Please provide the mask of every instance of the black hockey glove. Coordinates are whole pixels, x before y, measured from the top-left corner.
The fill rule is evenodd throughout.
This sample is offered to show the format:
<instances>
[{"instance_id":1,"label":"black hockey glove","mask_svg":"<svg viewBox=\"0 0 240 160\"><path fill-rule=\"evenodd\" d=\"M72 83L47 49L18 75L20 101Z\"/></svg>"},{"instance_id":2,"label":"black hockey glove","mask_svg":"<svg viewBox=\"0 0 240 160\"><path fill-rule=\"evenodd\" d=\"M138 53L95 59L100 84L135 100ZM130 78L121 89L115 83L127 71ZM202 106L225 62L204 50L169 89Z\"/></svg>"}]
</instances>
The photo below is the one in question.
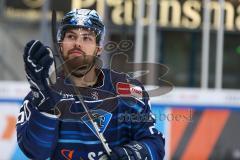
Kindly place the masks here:
<instances>
[{"instance_id":1,"label":"black hockey glove","mask_svg":"<svg viewBox=\"0 0 240 160\"><path fill-rule=\"evenodd\" d=\"M23 57L25 65L26 76L33 94L33 98L32 102L34 106L38 107L39 111L43 112L47 112L48 111L55 105L53 99L51 99L51 94L49 84L50 86L50 74L54 72L55 70L55 64L53 58L53 54L50 48L43 45L40 41L36 40L32 40L26 44ZM55 81L56 77L53 77L52 81Z\"/></svg>"},{"instance_id":2,"label":"black hockey glove","mask_svg":"<svg viewBox=\"0 0 240 160\"><path fill-rule=\"evenodd\" d=\"M132 142L121 147L117 147L112 149L112 152L109 158L111 160L147 160L145 159L150 160L151 158L149 154L149 153L144 145L136 141L132 141Z\"/></svg>"}]
</instances>

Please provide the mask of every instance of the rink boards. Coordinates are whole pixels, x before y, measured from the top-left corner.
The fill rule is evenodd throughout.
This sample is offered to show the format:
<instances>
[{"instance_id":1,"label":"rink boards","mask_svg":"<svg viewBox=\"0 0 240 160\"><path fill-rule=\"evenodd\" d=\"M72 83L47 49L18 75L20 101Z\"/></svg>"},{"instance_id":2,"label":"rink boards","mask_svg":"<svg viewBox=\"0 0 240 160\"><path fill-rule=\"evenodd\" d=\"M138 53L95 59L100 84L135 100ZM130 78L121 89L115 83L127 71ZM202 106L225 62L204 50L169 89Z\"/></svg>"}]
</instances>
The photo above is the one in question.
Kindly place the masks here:
<instances>
[{"instance_id":1,"label":"rink boards","mask_svg":"<svg viewBox=\"0 0 240 160\"><path fill-rule=\"evenodd\" d=\"M166 159L240 159L240 95L240 91L234 90L225 90L221 91L217 90L207 90L193 89L177 88L167 94L159 97L152 97L152 110L157 120L156 127L164 134L166 141ZM26 159L19 149L16 142L16 133L15 128L16 118L24 96L28 92L29 88L28 84L24 82L0 82L0 106L1 110L0 115L0 151L1 159L6 160L22 160Z\"/></svg>"}]
</instances>

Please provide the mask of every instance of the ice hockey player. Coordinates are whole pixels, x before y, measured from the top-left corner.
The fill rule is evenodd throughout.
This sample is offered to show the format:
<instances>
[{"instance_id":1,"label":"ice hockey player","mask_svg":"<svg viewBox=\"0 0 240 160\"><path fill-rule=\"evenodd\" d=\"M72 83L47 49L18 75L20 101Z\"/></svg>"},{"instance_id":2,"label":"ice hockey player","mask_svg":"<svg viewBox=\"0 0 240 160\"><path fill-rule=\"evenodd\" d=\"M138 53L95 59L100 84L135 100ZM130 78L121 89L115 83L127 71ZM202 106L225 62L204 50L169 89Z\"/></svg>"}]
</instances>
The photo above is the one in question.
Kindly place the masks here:
<instances>
[{"instance_id":1,"label":"ice hockey player","mask_svg":"<svg viewBox=\"0 0 240 160\"><path fill-rule=\"evenodd\" d=\"M98 58L103 47L103 43L105 28L102 19L95 10L83 9L77 9L69 12L64 16L58 29L57 37L60 54L64 62L62 72L58 73L55 81L52 73L57 66L54 60L53 51L37 40L32 40L26 44L23 57L25 65L26 76L31 90L24 99L17 122L17 139L19 147L28 158L36 160L44 160L48 159L55 160L96 160L100 159L119 160L160 160L164 158L165 152L165 141L162 134L155 127L155 119L152 113L149 101L149 97L142 84L132 78L124 73L118 73L110 69L104 69L97 64ZM84 109L83 104L87 106L88 112ZM77 94L74 88L81 91ZM81 94L82 100L78 95Z\"/></svg>"}]
</instances>

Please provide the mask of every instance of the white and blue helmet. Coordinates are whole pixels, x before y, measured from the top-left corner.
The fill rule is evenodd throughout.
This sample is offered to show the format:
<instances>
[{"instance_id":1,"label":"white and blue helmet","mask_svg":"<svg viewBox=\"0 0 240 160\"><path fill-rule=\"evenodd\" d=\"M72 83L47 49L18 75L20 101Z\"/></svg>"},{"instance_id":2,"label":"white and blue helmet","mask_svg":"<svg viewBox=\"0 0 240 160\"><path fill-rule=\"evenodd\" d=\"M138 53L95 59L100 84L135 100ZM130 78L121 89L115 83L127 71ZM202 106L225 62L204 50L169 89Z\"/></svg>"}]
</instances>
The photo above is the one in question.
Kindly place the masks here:
<instances>
[{"instance_id":1,"label":"white and blue helmet","mask_svg":"<svg viewBox=\"0 0 240 160\"><path fill-rule=\"evenodd\" d=\"M84 28L89 29L95 32L96 36L97 44L101 45L104 39L105 27L103 23L102 19L99 15L95 10L85 9L76 9L69 12L64 16L58 29L57 38L58 42L61 42L63 39L67 29L72 28Z\"/></svg>"}]
</instances>

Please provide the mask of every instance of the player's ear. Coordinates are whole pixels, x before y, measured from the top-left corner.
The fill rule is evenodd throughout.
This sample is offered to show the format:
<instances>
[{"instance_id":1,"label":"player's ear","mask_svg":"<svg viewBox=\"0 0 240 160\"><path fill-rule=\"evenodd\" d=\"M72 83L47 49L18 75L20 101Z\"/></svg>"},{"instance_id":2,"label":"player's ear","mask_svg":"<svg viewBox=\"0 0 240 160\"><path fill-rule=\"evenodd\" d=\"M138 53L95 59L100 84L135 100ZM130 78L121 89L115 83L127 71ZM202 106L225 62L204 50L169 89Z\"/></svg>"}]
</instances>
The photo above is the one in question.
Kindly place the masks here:
<instances>
[{"instance_id":1,"label":"player's ear","mask_svg":"<svg viewBox=\"0 0 240 160\"><path fill-rule=\"evenodd\" d=\"M62 47L63 49L62 44L62 43L59 43L59 49L62 53Z\"/></svg>"},{"instance_id":2,"label":"player's ear","mask_svg":"<svg viewBox=\"0 0 240 160\"><path fill-rule=\"evenodd\" d=\"M103 48L98 46L97 49L97 57L98 55L99 57L102 52Z\"/></svg>"}]
</instances>

